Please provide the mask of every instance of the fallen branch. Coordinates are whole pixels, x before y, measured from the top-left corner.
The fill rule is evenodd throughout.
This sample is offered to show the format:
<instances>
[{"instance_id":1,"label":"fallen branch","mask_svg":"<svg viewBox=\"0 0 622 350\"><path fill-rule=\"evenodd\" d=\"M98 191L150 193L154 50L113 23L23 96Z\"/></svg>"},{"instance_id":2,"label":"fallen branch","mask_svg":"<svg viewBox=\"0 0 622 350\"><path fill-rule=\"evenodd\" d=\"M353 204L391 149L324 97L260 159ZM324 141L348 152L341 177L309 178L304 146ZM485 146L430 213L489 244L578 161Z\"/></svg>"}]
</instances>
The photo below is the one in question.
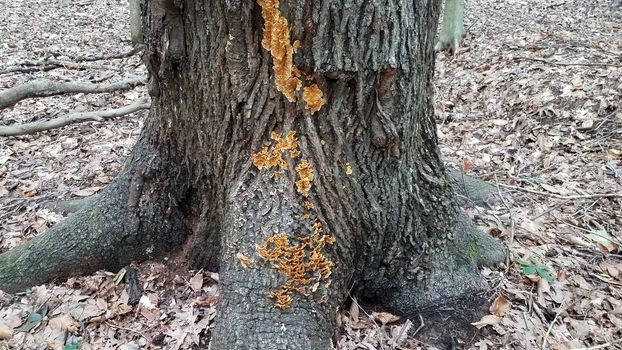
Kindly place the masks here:
<instances>
[{"instance_id":1,"label":"fallen branch","mask_svg":"<svg viewBox=\"0 0 622 350\"><path fill-rule=\"evenodd\" d=\"M503 184L499 184L499 186L510 189L512 189L526 192L536 194L548 196L552 198L564 200L588 199L593 198L615 198L622 197L622 193L614 193L592 194L584 195L564 196L546 192L528 189L510 185Z\"/></svg>"},{"instance_id":2,"label":"fallen branch","mask_svg":"<svg viewBox=\"0 0 622 350\"><path fill-rule=\"evenodd\" d=\"M119 53L96 56L84 56L75 58L71 58L67 61L52 59L46 59L39 61L27 61L5 69L0 71L0 74L19 72L48 71L57 68L80 69L96 69L98 68L118 70L118 67L105 65L95 66L83 63L85 62L92 62L105 60L120 59L130 57L143 50L144 46L142 45L138 45L131 50L123 53Z\"/></svg>"},{"instance_id":3,"label":"fallen branch","mask_svg":"<svg viewBox=\"0 0 622 350\"><path fill-rule=\"evenodd\" d=\"M145 45L136 45L132 50L122 53L118 53L105 55L95 56L84 56L72 59L72 61L79 62L90 62L102 60L120 59L130 57L143 50Z\"/></svg>"},{"instance_id":4,"label":"fallen branch","mask_svg":"<svg viewBox=\"0 0 622 350\"><path fill-rule=\"evenodd\" d=\"M0 109L11 106L20 101L27 98L38 97L44 97L68 93L105 93L122 90L127 90L146 83L146 79L142 77L106 84L98 84L78 82L58 82L46 79L39 79L31 81L27 83L10 88L0 93Z\"/></svg>"},{"instance_id":5,"label":"fallen branch","mask_svg":"<svg viewBox=\"0 0 622 350\"><path fill-rule=\"evenodd\" d=\"M541 348L543 350L547 349L546 348L548 336L550 335L552 329L560 314L564 311L565 311L568 306L564 306L563 304L566 299L567 298L564 298L548 328L547 331L544 336Z\"/></svg>"},{"instance_id":6,"label":"fallen branch","mask_svg":"<svg viewBox=\"0 0 622 350\"><path fill-rule=\"evenodd\" d=\"M79 70L90 70L103 69L108 70L121 71L121 68L111 65L96 65L85 63L79 63L68 61L64 61L53 59L49 59L45 65L37 65L36 61L26 62L32 64L29 66L18 66L10 67L0 71L0 75L19 72L20 73L41 72L61 68Z\"/></svg>"},{"instance_id":7,"label":"fallen branch","mask_svg":"<svg viewBox=\"0 0 622 350\"><path fill-rule=\"evenodd\" d=\"M13 136L31 134L42 131L57 128L75 123L87 121L102 121L106 119L122 116L141 110L150 108L150 103L145 99L141 99L127 106L115 109L99 111L76 113L70 113L65 116L45 121L41 121L17 125L5 126L0 126L0 136Z\"/></svg>"},{"instance_id":8,"label":"fallen branch","mask_svg":"<svg viewBox=\"0 0 622 350\"><path fill-rule=\"evenodd\" d=\"M577 66L600 67L622 67L622 64L604 63L592 63L570 62L557 62L544 59L527 57L515 57L514 60L527 60L545 63L548 64L562 66Z\"/></svg>"}]
</instances>

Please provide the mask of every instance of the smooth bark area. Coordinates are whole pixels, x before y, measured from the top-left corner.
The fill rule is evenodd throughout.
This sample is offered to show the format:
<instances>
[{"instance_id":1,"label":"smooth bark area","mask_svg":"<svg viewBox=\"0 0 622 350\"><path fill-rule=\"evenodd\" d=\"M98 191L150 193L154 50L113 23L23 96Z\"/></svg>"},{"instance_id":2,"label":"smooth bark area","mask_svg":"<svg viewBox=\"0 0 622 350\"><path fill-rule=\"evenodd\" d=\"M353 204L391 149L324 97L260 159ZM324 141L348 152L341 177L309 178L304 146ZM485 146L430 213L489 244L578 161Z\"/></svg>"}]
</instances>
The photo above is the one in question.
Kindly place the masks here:
<instances>
[{"instance_id":1,"label":"smooth bark area","mask_svg":"<svg viewBox=\"0 0 622 350\"><path fill-rule=\"evenodd\" d=\"M220 271L219 315L211 336L211 349L332 349L331 337L335 327L335 314L350 292L366 300L408 315L487 288L476 270L479 264L500 261L504 255L499 243L477 231L461 211L439 155L433 109L434 40L440 8L437 1L339 2L284 1L280 3L224 0L220 1L147 1L144 20L146 52L143 58L150 72L151 113L132 161L107 193L120 192L120 202L111 203L101 200L71 217L68 222L83 222L94 208L118 207L117 217L133 214L133 246L122 249L134 259L143 258L144 242L178 245L184 236L183 221L194 232L187 240L187 257L194 266ZM144 146L157 159L150 171L149 191L144 189L138 195L142 216L124 206L123 188L133 188L130 176L140 169ZM12 271L29 271L37 259L14 260L15 253L0 254L0 262L11 261L11 271L0 268L0 288L12 289L47 279L12 281ZM26 245L37 250L43 237L68 231L67 224ZM292 68L287 66L287 55L295 50ZM76 239L97 242L100 234ZM45 271L50 279L67 271ZM126 263L111 258L108 268ZM76 257L88 247L71 248ZM112 244L123 246L128 239L117 239ZM318 103L317 90L321 91L325 104ZM302 95L313 90L315 99ZM143 224L157 219L157 225Z\"/></svg>"},{"instance_id":2,"label":"smooth bark area","mask_svg":"<svg viewBox=\"0 0 622 350\"><path fill-rule=\"evenodd\" d=\"M446 0L444 9L441 29L435 49L439 51L445 50L451 52L452 54L456 52L465 34L464 29L464 12L465 0Z\"/></svg>"},{"instance_id":3,"label":"smooth bark area","mask_svg":"<svg viewBox=\"0 0 622 350\"><path fill-rule=\"evenodd\" d=\"M136 45L143 43L143 35L141 13L141 0L128 0L129 5L130 21L130 31L131 39L132 43Z\"/></svg>"}]
</instances>

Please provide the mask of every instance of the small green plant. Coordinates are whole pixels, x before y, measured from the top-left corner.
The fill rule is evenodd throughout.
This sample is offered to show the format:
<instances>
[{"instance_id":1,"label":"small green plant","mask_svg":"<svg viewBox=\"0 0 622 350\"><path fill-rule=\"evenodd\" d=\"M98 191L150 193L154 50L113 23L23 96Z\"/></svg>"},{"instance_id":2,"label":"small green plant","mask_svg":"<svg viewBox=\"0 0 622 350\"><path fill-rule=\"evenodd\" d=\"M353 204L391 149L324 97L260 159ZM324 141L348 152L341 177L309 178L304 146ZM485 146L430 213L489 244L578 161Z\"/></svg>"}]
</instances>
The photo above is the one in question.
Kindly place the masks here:
<instances>
[{"instance_id":1,"label":"small green plant","mask_svg":"<svg viewBox=\"0 0 622 350\"><path fill-rule=\"evenodd\" d=\"M48 314L49 308L47 304L43 304L36 312L29 313L26 322L15 330L21 332L29 332L40 324L44 317Z\"/></svg>"},{"instance_id":2,"label":"small green plant","mask_svg":"<svg viewBox=\"0 0 622 350\"><path fill-rule=\"evenodd\" d=\"M540 262L533 256L529 258L529 261L525 261L521 259L516 259L516 263L521 266L522 266L523 270L523 274L528 277L537 275L546 280L551 284L555 281L554 280L550 272L548 267Z\"/></svg>"},{"instance_id":3,"label":"small green plant","mask_svg":"<svg viewBox=\"0 0 622 350\"><path fill-rule=\"evenodd\" d=\"M64 345L62 349L65 350L79 350L81 347L79 343L72 343Z\"/></svg>"}]
</instances>

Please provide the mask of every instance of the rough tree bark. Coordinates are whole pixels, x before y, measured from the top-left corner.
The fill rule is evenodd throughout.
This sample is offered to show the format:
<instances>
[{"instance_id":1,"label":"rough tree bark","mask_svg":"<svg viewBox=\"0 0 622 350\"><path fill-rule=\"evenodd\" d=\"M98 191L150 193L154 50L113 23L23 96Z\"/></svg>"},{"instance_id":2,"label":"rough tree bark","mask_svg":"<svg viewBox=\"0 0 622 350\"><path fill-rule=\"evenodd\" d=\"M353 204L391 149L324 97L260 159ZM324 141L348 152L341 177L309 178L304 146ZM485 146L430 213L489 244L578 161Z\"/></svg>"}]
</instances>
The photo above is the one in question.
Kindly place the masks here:
<instances>
[{"instance_id":1,"label":"rough tree bark","mask_svg":"<svg viewBox=\"0 0 622 350\"><path fill-rule=\"evenodd\" d=\"M146 1L144 60L150 72L151 112L135 151L121 175L98 199L44 235L15 250L0 255L0 287L11 292L53 278L105 268L116 269L132 261L157 255L185 243L187 257L193 265L220 272L219 316L211 337L211 349L330 349L336 310L344 303L348 292L396 311L410 313L485 289L476 265L502 260L504 254L499 243L477 231L460 209L439 155L433 109L434 42L440 8L438 1L300 1L242 0L190 1Z\"/></svg>"}]
</instances>

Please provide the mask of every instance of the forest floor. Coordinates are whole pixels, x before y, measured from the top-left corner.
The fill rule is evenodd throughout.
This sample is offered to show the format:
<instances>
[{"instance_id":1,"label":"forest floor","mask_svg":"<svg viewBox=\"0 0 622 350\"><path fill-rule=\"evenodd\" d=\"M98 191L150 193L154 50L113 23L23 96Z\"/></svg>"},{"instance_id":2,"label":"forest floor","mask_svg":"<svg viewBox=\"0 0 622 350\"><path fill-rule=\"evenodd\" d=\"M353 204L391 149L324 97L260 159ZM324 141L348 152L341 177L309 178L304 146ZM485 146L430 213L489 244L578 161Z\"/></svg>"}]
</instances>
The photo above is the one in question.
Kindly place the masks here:
<instances>
[{"instance_id":1,"label":"forest floor","mask_svg":"<svg viewBox=\"0 0 622 350\"><path fill-rule=\"evenodd\" d=\"M509 265L483 271L497 292L491 301L490 314L472 321L481 328L472 339L456 339L458 349L622 349L622 63L622 8L613 9L611 0L519 0L511 1L469 0L466 11L467 37L456 55L438 54L435 81L439 136L444 160L472 176L488 181L498 189L500 198L481 208L465 200L466 211L483 230L502 239L512 252ZM142 263L135 266L145 291L138 305L130 307L124 283L117 283L118 270L34 287L14 297L0 292L0 349L181 349L204 348L218 300L218 274L207 271L194 271L167 261ZM81 123L33 135L0 138L0 253L43 232L63 217L45 208L48 201L88 197L113 180L141 130L146 111L109 121ZM127 0L0 0L0 91L41 76L60 81L111 82L147 74L137 55L128 58L93 61L84 58L130 51ZM420 317L383 325L389 315L368 315L356 304L341 312L340 349L424 349L429 347L417 340ZM109 94L75 94L25 100L0 112L0 124L7 125L59 116L68 112L106 109L126 105L146 95L145 87ZM57 69L34 71L25 62L64 61Z\"/></svg>"}]
</instances>

